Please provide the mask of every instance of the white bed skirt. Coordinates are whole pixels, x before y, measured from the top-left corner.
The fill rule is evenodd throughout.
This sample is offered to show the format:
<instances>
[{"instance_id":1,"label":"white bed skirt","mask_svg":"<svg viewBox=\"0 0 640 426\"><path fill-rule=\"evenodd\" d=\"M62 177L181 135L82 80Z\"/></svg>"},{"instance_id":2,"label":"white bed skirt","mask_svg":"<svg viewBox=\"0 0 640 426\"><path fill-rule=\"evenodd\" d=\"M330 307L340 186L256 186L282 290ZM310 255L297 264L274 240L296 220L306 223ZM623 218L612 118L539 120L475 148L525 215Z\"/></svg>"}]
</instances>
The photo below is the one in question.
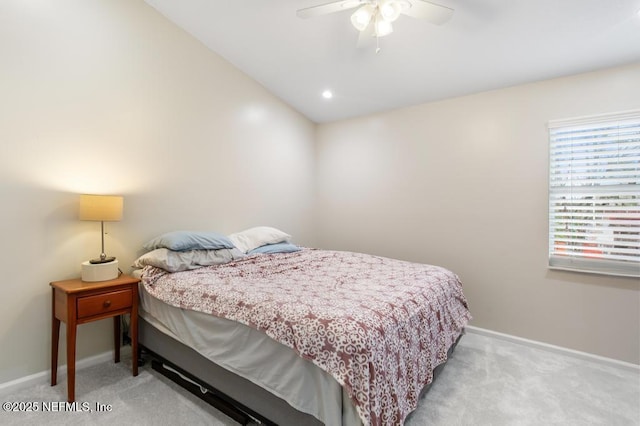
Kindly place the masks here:
<instances>
[{"instance_id":1,"label":"white bed skirt","mask_svg":"<svg viewBox=\"0 0 640 426\"><path fill-rule=\"evenodd\" d=\"M329 374L308 360L302 358L291 349L272 339L262 332L239 323L199 312L173 307L148 294L143 285L139 285L140 316L156 328L176 340L192 348L211 361L267 390L271 393L286 401L297 410L311 415L328 425L361 425L362 423L353 404L338 382Z\"/></svg>"}]
</instances>

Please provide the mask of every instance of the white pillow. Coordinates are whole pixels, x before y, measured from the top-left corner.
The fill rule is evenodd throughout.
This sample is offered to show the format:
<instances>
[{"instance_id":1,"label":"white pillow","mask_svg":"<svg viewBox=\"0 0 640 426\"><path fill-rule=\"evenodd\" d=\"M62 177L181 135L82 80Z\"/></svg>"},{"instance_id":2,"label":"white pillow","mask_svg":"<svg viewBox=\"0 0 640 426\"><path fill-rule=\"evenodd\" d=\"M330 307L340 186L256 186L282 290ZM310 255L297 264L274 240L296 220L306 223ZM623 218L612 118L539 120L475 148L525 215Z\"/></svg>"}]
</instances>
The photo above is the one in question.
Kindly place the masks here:
<instances>
[{"instance_id":1,"label":"white pillow","mask_svg":"<svg viewBox=\"0 0 640 426\"><path fill-rule=\"evenodd\" d=\"M245 253L256 248L264 245L284 242L288 242L291 237L292 236L275 228L264 226L251 228L237 233L229 235L228 237L239 250Z\"/></svg>"}]
</instances>

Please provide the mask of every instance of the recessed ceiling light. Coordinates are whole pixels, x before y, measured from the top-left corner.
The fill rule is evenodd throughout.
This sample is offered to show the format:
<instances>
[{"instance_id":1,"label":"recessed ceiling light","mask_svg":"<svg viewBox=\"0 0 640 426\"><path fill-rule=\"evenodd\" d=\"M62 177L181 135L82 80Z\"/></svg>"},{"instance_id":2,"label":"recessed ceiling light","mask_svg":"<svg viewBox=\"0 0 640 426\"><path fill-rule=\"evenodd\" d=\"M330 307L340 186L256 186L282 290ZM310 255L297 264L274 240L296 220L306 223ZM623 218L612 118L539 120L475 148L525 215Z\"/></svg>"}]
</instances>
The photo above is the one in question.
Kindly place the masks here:
<instances>
[{"instance_id":1,"label":"recessed ceiling light","mask_svg":"<svg viewBox=\"0 0 640 426\"><path fill-rule=\"evenodd\" d=\"M333 97L333 93L329 90L324 90L322 93L322 97L326 99L331 99Z\"/></svg>"}]
</instances>

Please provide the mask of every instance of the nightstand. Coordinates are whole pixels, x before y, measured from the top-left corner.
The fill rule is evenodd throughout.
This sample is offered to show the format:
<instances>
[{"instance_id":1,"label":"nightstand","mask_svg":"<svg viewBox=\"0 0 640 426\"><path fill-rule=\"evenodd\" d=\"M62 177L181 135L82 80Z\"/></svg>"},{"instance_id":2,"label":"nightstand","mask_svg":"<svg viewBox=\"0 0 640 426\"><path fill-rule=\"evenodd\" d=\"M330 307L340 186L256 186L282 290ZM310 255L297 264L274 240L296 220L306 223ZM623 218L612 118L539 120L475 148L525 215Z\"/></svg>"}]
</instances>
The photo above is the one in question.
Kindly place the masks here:
<instances>
[{"instance_id":1,"label":"nightstand","mask_svg":"<svg viewBox=\"0 0 640 426\"><path fill-rule=\"evenodd\" d=\"M66 323L68 401L72 403L75 399L75 375L76 333L77 325L112 317L114 322L114 341L115 349L114 360L117 364L120 360L120 315L130 313L130 333L132 352L132 367L133 377L138 375L137 351L138 341L137 319L138 313L138 284L140 280L123 274L114 280L95 282L85 282L79 279L51 282L52 292L52 342L51 365L51 386L57 385L57 368L60 322Z\"/></svg>"}]
</instances>

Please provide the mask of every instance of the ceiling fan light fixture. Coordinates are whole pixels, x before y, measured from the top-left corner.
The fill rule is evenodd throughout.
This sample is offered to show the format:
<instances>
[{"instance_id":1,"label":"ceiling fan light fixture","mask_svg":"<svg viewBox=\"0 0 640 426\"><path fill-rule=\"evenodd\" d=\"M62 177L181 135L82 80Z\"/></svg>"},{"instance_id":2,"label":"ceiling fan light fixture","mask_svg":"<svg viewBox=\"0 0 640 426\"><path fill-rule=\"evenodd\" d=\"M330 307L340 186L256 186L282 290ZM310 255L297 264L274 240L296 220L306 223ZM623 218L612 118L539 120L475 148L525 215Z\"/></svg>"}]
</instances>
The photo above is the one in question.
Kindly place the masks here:
<instances>
[{"instance_id":1,"label":"ceiling fan light fixture","mask_svg":"<svg viewBox=\"0 0 640 426\"><path fill-rule=\"evenodd\" d=\"M441 25L450 19L454 11L452 8L434 3L430 0L332 0L328 3L296 10L296 15L301 18L307 18L339 12L349 9L354 11L350 17L351 23L360 33L358 39L358 47L362 47L371 36L378 38L391 34L393 30L392 22L396 21L402 13L414 18L423 19L434 24Z\"/></svg>"},{"instance_id":2,"label":"ceiling fan light fixture","mask_svg":"<svg viewBox=\"0 0 640 426\"><path fill-rule=\"evenodd\" d=\"M380 2L378 7L380 15L386 20L390 22L395 21L399 17L402 10L401 6L399 1L393 0L385 0Z\"/></svg>"},{"instance_id":3,"label":"ceiling fan light fixture","mask_svg":"<svg viewBox=\"0 0 640 426\"><path fill-rule=\"evenodd\" d=\"M393 32L393 28L391 22L386 20L378 15L375 22L374 28L376 37L382 37L390 34Z\"/></svg>"},{"instance_id":4,"label":"ceiling fan light fixture","mask_svg":"<svg viewBox=\"0 0 640 426\"><path fill-rule=\"evenodd\" d=\"M351 19L352 25L359 31L364 31L369 25L374 14L375 10L373 6L369 5L365 5L360 8L352 14Z\"/></svg>"}]
</instances>

